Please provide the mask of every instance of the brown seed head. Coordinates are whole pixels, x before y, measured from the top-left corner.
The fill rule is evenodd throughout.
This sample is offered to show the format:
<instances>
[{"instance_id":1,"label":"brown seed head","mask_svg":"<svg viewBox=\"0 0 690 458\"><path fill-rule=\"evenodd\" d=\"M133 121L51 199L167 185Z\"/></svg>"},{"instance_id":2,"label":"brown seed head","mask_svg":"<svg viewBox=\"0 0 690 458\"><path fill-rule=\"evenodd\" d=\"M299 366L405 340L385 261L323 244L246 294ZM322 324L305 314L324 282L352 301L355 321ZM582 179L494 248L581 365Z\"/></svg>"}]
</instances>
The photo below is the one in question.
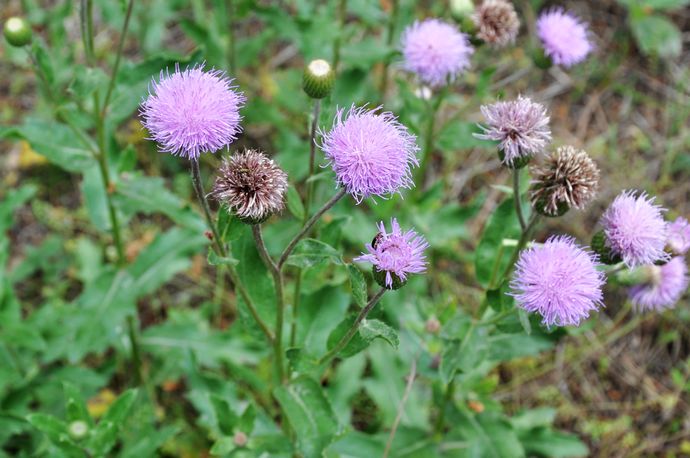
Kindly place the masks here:
<instances>
[{"instance_id":1,"label":"brown seed head","mask_svg":"<svg viewBox=\"0 0 690 458\"><path fill-rule=\"evenodd\" d=\"M532 204L537 211L548 216L559 216L572 207L582 210L594 197L598 189L600 172L596 165L585 151L577 149L571 146L558 147L543 163L530 168L533 176L530 197Z\"/></svg>"},{"instance_id":2,"label":"brown seed head","mask_svg":"<svg viewBox=\"0 0 690 458\"><path fill-rule=\"evenodd\" d=\"M273 214L281 211L284 207L284 195L288 187L287 174L263 153L252 150L247 150L242 153L238 153L223 161L211 193L215 199L224 204L242 220L251 224L257 224L265 220Z\"/></svg>"},{"instance_id":3,"label":"brown seed head","mask_svg":"<svg viewBox=\"0 0 690 458\"><path fill-rule=\"evenodd\" d=\"M476 8L472 18L478 30L477 35L483 41L497 47L504 47L514 42L519 31L520 21L512 3L505 0L485 0L482 4Z\"/></svg>"}]
</instances>

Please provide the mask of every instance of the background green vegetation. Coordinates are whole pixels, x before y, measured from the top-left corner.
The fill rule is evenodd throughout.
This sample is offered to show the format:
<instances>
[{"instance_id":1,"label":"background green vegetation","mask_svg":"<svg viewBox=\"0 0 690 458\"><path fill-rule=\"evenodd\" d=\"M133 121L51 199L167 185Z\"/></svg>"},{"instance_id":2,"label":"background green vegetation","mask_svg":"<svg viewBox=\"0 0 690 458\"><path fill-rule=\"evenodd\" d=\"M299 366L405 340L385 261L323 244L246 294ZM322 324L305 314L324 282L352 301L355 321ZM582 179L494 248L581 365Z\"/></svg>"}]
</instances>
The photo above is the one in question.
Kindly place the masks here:
<instances>
[{"instance_id":1,"label":"background green vegetation","mask_svg":"<svg viewBox=\"0 0 690 458\"><path fill-rule=\"evenodd\" d=\"M336 91L323 103L320 126L329 126L336 106L382 103L422 137L428 109L401 68L396 48L400 31L415 18L452 15L446 2L401 1L395 24L387 25L392 1L348 0L344 16L339 15L340 1L136 0L102 135L112 180L111 198L123 224L127 267L117 271L102 176L85 140L75 133L100 130L89 113L107 90L126 9L125 1L94 0L94 65L89 65L81 38L78 1L11 0L0 5L0 19L23 14L33 26L36 70L24 49L0 46L0 387L0 454L11 456L83 456L85 446L96 456L197 456L254 453L246 449L232 452L236 431L247 433L251 450L289 454L289 442L271 422L270 359L261 334L224 284L221 270L207 264L203 221L194 205L186 161L156 152L135 115L152 76L174 65L205 61L207 66L228 70L247 97L243 135L233 148L254 147L272 154L296 184L307 173L309 102L300 89L303 62L319 57L333 60L335 42L341 43ZM293 422L299 450L306 455L380 457L399 412L401 418L390 456L677 456L690 454L690 336L687 298L670 313L632 315L621 290L607 289L607 308L577 329L550 331L516 320L478 327L473 319L491 274L484 259L495 259L495 240L520 233L508 199L510 178L486 143L473 139L480 104L525 93L550 106L555 142L585 148L603 170L601 192L593 206L542 225L536 239L559 231L587 241L603 209L622 188L646 189L675 214L690 215L690 55L687 51L690 12L683 0L569 2L565 5L592 24L597 54L572 70L539 70L530 62L531 32L535 14L552 2L516 1L523 25L517 47L498 52L482 47L474 55L472 69L454 86L440 112L433 143L432 177L418 197L365 203L341 202L320 226L322 241L343 248L347 262L374 236L374 222L395 215L427 237L432 246L430 274L415 278L403 292L387 294L373 316L386 327L371 331L379 339L326 374L320 386L309 379L299 380L276 395ZM347 315L352 280L338 253L315 260L306 253L298 339L309 354L324 354L329 334ZM235 224L230 232L241 275L254 285L270 282L247 233ZM303 210L293 190L286 216L265 228L269 251L279 251L299 226ZM68 438L67 424L84 420L92 430L88 445ZM333 174L326 168L317 181L317 198L324 202L333 192ZM221 156L205 155L201 166L209 182ZM435 315L444 326L439 334L428 333L424 323ZM257 297L262 315L273 314L271 297ZM411 373L417 376L401 412L397 411ZM386 96L380 92L385 61L391 63ZM455 393L442 388L456 376ZM432 433L442 417L449 427Z\"/></svg>"}]
</instances>

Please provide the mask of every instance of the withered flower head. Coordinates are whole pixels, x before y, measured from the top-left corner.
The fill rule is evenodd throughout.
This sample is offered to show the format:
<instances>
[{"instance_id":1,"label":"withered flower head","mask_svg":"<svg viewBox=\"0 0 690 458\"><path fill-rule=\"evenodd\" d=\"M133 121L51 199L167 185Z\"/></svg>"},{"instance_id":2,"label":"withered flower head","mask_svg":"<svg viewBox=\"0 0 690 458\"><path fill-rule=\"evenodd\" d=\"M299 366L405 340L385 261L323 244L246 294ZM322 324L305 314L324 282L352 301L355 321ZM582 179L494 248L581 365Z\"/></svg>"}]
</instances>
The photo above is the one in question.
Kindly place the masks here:
<instances>
[{"instance_id":1,"label":"withered flower head","mask_svg":"<svg viewBox=\"0 0 690 458\"><path fill-rule=\"evenodd\" d=\"M533 183L530 199L535 210L546 216L560 216L573 207L581 210L593 199L598 189L600 172L596 165L585 151L577 149L571 146L558 147L542 164L532 167Z\"/></svg>"},{"instance_id":2,"label":"withered flower head","mask_svg":"<svg viewBox=\"0 0 690 458\"><path fill-rule=\"evenodd\" d=\"M472 18L478 30L477 35L483 41L497 47L504 47L514 42L519 31L520 23L518 16L511 2L503 0L484 0L482 4L476 8Z\"/></svg>"},{"instance_id":3,"label":"withered flower head","mask_svg":"<svg viewBox=\"0 0 690 458\"><path fill-rule=\"evenodd\" d=\"M252 150L247 150L242 153L238 153L223 161L211 193L215 199L224 204L243 221L250 224L258 224L264 221L273 214L281 211L284 207L284 195L288 187L287 174L263 153Z\"/></svg>"}]
</instances>

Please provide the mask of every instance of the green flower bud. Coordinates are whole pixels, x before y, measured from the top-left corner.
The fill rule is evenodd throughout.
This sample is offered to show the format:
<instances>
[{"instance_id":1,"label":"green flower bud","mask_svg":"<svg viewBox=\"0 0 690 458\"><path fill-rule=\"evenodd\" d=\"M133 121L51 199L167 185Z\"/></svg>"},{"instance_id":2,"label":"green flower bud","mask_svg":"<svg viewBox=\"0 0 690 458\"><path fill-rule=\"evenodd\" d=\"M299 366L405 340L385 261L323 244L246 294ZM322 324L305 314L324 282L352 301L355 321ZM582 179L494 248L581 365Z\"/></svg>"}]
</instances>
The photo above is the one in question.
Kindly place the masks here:
<instances>
[{"instance_id":1,"label":"green flower bud","mask_svg":"<svg viewBox=\"0 0 690 458\"><path fill-rule=\"evenodd\" d=\"M475 6L472 0L450 0L450 8L452 16L456 19L460 19L471 16L475 9Z\"/></svg>"},{"instance_id":2,"label":"green flower bud","mask_svg":"<svg viewBox=\"0 0 690 458\"><path fill-rule=\"evenodd\" d=\"M591 246L592 250L599 255L599 260L604 264L609 265L619 264L622 260L617 254L612 253L610 248L606 244L606 237L604 231L599 231L594 235L592 239Z\"/></svg>"},{"instance_id":3,"label":"green flower bud","mask_svg":"<svg viewBox=\"0 0 690 458\"><path fill-rule=\"evenodd\" d=\"M540 47L538 47L532 51L532 57L533 61L537 67L544 70L548 70L553 64L551 58L545 54L543 49Z\"/></svg>"},{"instance_id":4,"label":"green flower bud","mask_svg":"<svg viewBox=\"0 0 690 458\"><path fill-rule=\"evenodd\" d=\"M374 265L372 268L372 272L374 279L380 287L386 288L390 290L397 290L404 286L407 282L407 280L403 280L398 277L394 272L390 272L393 282L392 286L388 286L386 283L386 271L379 271Z\"/></svg>"},{"instance_id":5,"label":"green flower bud","mask_svg":"<svg viewBox=\"0 0 690 458\"><path fill-rule=\"evenodd\" d=\"M505 154L503 150L498 150L498 156L502 163L507 167L511 169L520 169L528 165L531 159L531 156L521 156L513 160L511 164L508 164L503 162L505 158Z\"/></svg>"},{"instance_id":6,"label":"green flower bud","mask_svg":"<svg viewBox=\"0 0 690 458\"><path fill-rule=\"evenodd\" d=\"M646 265L631 269L626 269L616 273L616 280L621 284L627 286L633 286L643 284L653 284L659 280L661 274L660 267L653 265Z\"/></svg>"},{"instance_id":7,"label":"green flower bud","mask_svg":"<svg viewBox=\"0 0 690 458\"><path fill-rule=\"evenodd\" d=\"M234 435L233 440L234 444L238 447L242 447L246 446L248 439L247 435L244 432L240 431L236 431Z\"/></svg>"},{"instance_id":8,"label":"green flower bud","mask_svg":"<svg viewBox=\"0 0 690 458\"><path fill-rule=\"evenodd\" d=\"M303 89L308 96L315 99L321 99L329 95L333 88L335 80L335 73L329 63L322 59L317 59L310 62L305 69L303 76Z\"/></svg>"},{"instance_id":9,"label":"green flower bud","mask_svg":"<svg viewBox=\"0 0 690 458\"><path fill-rule=\"evenodd\" d=\"M14 47L22 47L29 44L32 40L32 31L30 26L25 19L18 17L11 17L4 23L4 35L7 41Z\"/></svg>"},{"instance_id":10,"label":"green flower bud","mask_svg":"<svg viewBox=\"0 0 690 458\"><path fill-rule=\"evenodd\" d=\"M87 423L80 420L71 422L68 426L68 433L71 438L76 441L80 441L86 437L89 431L89 427Z\"/></svg>"}]
</instances>

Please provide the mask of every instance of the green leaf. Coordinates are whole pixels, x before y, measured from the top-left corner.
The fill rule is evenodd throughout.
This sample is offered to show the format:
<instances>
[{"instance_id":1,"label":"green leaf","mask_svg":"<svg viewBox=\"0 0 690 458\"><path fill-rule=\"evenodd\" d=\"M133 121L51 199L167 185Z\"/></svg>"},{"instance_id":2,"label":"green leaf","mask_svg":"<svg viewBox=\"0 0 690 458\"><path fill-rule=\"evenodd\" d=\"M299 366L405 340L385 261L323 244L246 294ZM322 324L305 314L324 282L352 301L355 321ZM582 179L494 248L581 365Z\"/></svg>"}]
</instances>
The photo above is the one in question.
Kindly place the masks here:
<instances>
[{"instance_id":1,"label":"green leaf","mask_svg":"<svg viewBox=\"0 0 690 458\"><path fill-rule=\"evenodd\" d=\"M210 394L210 400L214 410L216 417L218 429L225 435L232 435L235 427L238 423L239 419L228 403L225 399L214 393Z\"/></svg>"},{"instance_id":2,"label":"green leaf","mask_svg":"<svg viewBox=\"0 0 690 458\"><path fill-rule=\"evenodd\" d=\"M520 334L501 334L493 335L488 338L488 344L490 348L488 357L497 361L508 361L519 357L536 355L552 347L554 342L546 336L537 334L532 335L528 335Z\"/></svg>"},{"instance_id":3,"label":"green leaf","mask_svg":"<svg viewBox=\"0 0 690 458\"><path fill-rule=\"evenodd\" d=\"M13 225L13 213L28 200L34 196L37 190L36 186L30 185L23 185L16 189L9 189L0 203L0 235L5 234L3 233Z\"/></svg>"},{"instance_id":4,"label":"green leaf","mask_svg":"<svg viewBox=\"0 0 690 458\"><path fill-rule=\"evenodd\" d=\"M518 239L522 232L515 211L513 198L509 198L499 205L489 219L484 229L482 236L475 253L475 268L477 280L483 287L487 287L492 277L496 282L504 272L515 248L503 244L503 239Z\"/></svg>"},{"instance_id":5,"label":"green leaf","mask_svg":"<svg viewBox=\"0 0 690 458\"><path fill-rule=\"evenodd\" d=\"M210 454L216 456L226 456L231 452L236 449L233 437L222 437L214 443L210 450Z\"/></svg>"},{"instance_id":6,"label":"green leaf","mask_svg":"<svg viewBox=\"0 0 690 458\"><path fill-rule=\"evenodd\" d=\"M539 428L520 435L520 440L526 451L532 454L557 458L576 457L582 457L589 456L589 450L586 444L574 435L556 431L545 428Z\"/></svg>"},{"instance_id":7,"label":"green leaf","mask_svg":"<svg viewBox=\"0 0 690 458\"><path fill-rule=\"evenodd\" d=\"M100 231L105 232L110 230L111 224L107 204L107 196L99 166L95 163L93 166L85 170L81 184L81 191L89 218L94 226Z\"/></svg>"},{"instance_id":8,"label":"green leaf","mask_svg":"<svg viewBox=\"0 0 690 458\"><path fill-rule=\"evenodd\" d=\"M130 389L121 394L112 404L93 430L93 434L89 441L89 448L98 456L105 456L116 443L120 427L125 423L131 409L137 397L138 391L135 389Z\"/></svg>"},{"instance_id":9,"label":"green leaf","mask_svg":"<svg viewBox=\"0 0 690 458\"><path fill-rule=\"evenodd\" d=\"M639 16L631 19L631 28L638 44L643 53L650 55L657 55L661 57L672 58L677 57L681 54L682 48L682 36L680 31L673 22L660 15Z\"/></svg>"},{"instance_id":10,"label":"green leaf","mask_svg":"<svg viewBox=\"0 0 690 458\"><path fill-rule=\"evenodd\" d=\"M76 172L83 171L93 166L96 162L90 150L80 142L72 130L64 124L32 118L28 118L23 125L4 131L0 136L24 139L31 145L32 149L56 165L70 172Z\"/></svg>"},{"instance_id":11,"label":"green leaf","mask_svg":"<svg viewBox=\"0 0 690 458\"><path fill-rule=\"evenodd\" d=\"M240 262L233 257L229 256L225 257L220 256L216 253L212 247L209 248L207 259L209 264L214 266L225 265L236 265Z\"/></svg>"},{"instance_id":12,"label":"green leaf","mask_svg":"<svg viewBox=\"0 0 690 458\"><path fill-rule=\"evenodd\" d=\"M518 308L517 312L520 323L523 328L523 329L527 335L531 335L531 326L527 312L523 309L522 308Z\"/></svg>"},{"instance_id":13,"label":"green leaf","mask_svg":"<svg viewBox=\"0 0 690 458\"><path fill-rule=\"evenodd\" d=\"M321 457L323 451L332 441L337 433L339 428L329 402L325 396L319 383L304 376L300 376L287 385L278 387L274 390L274 394L287 418L296 434L298 448L305 458L314 458Z\"/></svg>"},{"instance_id":14,"label":"green leaf","mask_svg":"<svg viewBox=\"0 0 690 458\"><path fill-rule=\"evenodd\" d=\"M463 409L458 412L456 427L470 443L476 451L477 456L489 458L520 458L525 456L525 451L516 433L508 421L502 416L492 412L486 412L476 415Z\"/></svg>"},{"instance_id":15,"label":"green leaf","mask_svg":"<svg viewBox=\"0 0 690 458\"><path fill-rule=\"evenodd\" d=\"M366 282L362 273L357 267L351 264L347 264L350 281L352 296L358 306L363 309L367 303L367 287Z\"/></svg>"},{"instance_id":16,"label":"green leaf","mask_svg":"<svg viewBox=\"0 0 690 458\"><path fill-rule=\"evenodd\" d=\"M78 388L73 384L69 382L63 382L63 388L66 400L66 414L68 422L79 421L85 421L89 426L93 426L93 421L88 412L86 404Z\"/></svg>"},{"instance_id":17,"label":"green leaf","mask_svg":"<svg viewBox=\"0 0 690 458\"><path fill-rule=\"evenodd\" d=\"M304 218L304 214L305 210L300 196L296 189L293 185L289 185L287 192L287 207L290 212L297 220L302 221Z\"/></svg>"},{"instance_id":18,"label":"green leaf","mask_svg":"<svg viewBox=\"0 0 690 458\"><path fill-rule=\"evenodd\" d=\"M237 426L240 431L245 433L248 437L253 432L256 415L256 409L253 404L248 404L240 418Z\"/></svg>"},{"instance_id":19,"label":"green leaf","mask_svg":"<svg viewBox=\"0 0 690 458\"><path fill-rule=\"evenodd\" d=\"M643 4L647 7L656 10L669 10L678 9L685 6L690 4L690 0L644 0Z\"/></svg>"},{"instance_id":20,"label":"green leaf","mask_svg":"<svg viewBox=\"0 0 690 458\"><path fill-rule=\"evenodd\" d=\"M463 315L458 315L445 325L442 336L450 339L445 345L441 356L440 371L441 378L444 384L449 383L453 378L456 372L470 372L479 362L483 360L488 351L486 333L485 329L476 325L469 316Z\"/></svg>"},{"instance_id":21,"label":"green leaf","mask_svg":"<svg viewBox=\"0 0 690 458\"><path fill-rule=\"evenodd\" d=\"M338 354L341 358L347 358L367 348L377 337L389 343L392 347L397 348L399 344L398 332L380 320L372 319L364 319L360 324L357 333L355 333L350 341ZM357 314L351 314L342 321L329 335L327 345L330 351L348 331L352 326L356 318Z\"/></svg>"},{"instance_id":22,"label":"green leaf","mask_svg":"<svg viewBox=\"0 0 690 458\"><path fill-rule=\"evenodd\" d=\"M303 239L298 244L293 252L288 258L286 262L287 264L302 268L308 268L324 262L330 262L339 265L343 263L340 253L336 249L325 243L315 239Z\"/></svg>"},{"instance_id":23,"label":"green leaf","mask_svg":"<svg viewBox=\"0 0 690 458\"><path fill-rule=\"evenodd\" d=\"M67 426L65 423L53 416L39 413L27 416L27 420L32 426L46 435L52 444L57 447L69 457L83 457L84 453L69 437Z\"/></svg>"}]
</instances>

